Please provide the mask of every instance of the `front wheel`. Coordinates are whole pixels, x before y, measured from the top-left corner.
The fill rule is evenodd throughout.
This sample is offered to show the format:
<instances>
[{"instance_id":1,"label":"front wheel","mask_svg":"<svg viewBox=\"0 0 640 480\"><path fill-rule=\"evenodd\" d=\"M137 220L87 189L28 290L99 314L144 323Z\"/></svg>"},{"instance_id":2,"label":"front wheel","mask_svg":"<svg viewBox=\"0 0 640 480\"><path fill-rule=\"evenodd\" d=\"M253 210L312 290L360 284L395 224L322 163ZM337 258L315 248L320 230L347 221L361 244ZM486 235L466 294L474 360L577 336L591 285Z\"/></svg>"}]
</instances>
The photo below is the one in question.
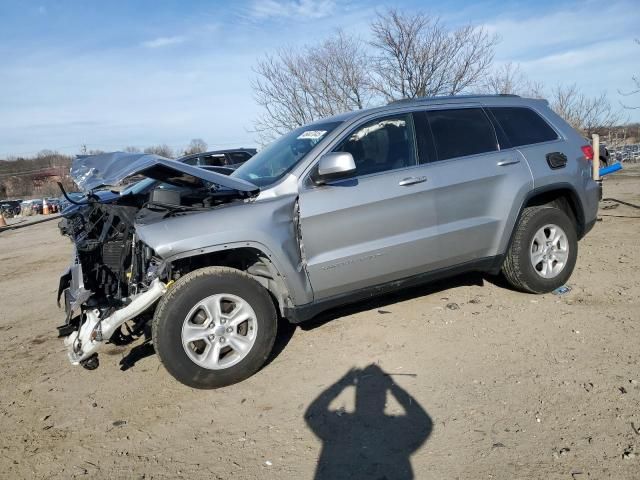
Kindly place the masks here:
<instances>
[{"instance_id":1,"label":"front wheel","mask_svg":"<svg viewBox=\"0 0 640 480\"><path fill-rule=\"evenodd\" d=\"M161 300L154 315L152 336L155 348L161 361L170 374L183 384L202 389L223 387L243 380L255 373L265 362L273 347L277 330L277 314L272 300L267 290L246 273L235 269L223 267L210 267L194 271L179 279Z\"/></svg>"},{"instance_id":2,"label":"front wheel","mask_svg":"<svg viewBox=\"0 0 640 480\"><path fill-rule=\"evenodd\" d=\"M569 279L575 266L578 248L577 236L574 224L564 211L553 207L538 206L525 208L518 223L502 268L503 275L512 286L520 290L532 293L548 293L561 286Z\"/></svg>"}]
</instances>

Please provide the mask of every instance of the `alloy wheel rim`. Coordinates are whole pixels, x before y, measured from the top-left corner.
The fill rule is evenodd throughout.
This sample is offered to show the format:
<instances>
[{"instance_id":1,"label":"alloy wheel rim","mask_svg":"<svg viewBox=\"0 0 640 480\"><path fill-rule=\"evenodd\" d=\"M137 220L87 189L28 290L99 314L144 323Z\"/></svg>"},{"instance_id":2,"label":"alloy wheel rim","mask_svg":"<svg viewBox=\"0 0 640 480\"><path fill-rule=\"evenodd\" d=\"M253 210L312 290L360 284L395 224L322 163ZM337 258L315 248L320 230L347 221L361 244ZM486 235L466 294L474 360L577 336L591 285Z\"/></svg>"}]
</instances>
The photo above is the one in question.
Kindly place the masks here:
<instances>
[{"instance_id":1,"label":"alloy wheel rim","mask_svg":"<svg viewBox=\"0 0 640 480\"><path fill-rule=\"evenodd\" d=\"M567 235L560 227L554 224L547 224L539 229L534 236L531 242L530 249L530 260L534 269L539 276L546 279L551 279L557 277L564 268L569 258L569 247Z\"/></svg>"},{"instance_id":2,"label":"alloy wheel rim","mask_svg":"<svg viewBox=\"0 0 640 480\"><path fill-rule=\"evenodd\" d=\"M201 300L190 310L183 322L181 333L182 344L186 353L193 362L206 369L217 370L229 368L243 360L253 348L257 335L258 326L255 312L249 304L239 296L224 293L212 295Z\"/></svg>"}]
</instances>

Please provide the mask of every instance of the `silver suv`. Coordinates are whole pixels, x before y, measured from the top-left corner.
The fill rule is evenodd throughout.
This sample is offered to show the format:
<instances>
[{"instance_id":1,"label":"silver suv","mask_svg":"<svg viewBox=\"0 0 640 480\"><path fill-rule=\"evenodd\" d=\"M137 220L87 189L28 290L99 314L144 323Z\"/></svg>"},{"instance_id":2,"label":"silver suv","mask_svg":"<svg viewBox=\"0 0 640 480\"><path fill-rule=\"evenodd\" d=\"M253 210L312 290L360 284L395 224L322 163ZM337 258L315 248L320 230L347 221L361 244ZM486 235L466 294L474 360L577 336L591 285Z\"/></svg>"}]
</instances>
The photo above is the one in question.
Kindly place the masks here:
<instances>
[{"instance_id":1,"label":"silver suv","mask_svg":"<svg viewBox=\"0 0 640 480\"><path fill-rule=\"evenodd\" d=\"M94 369L98 364L96 351L106 341L126 343L147 331L164 366L178 381L196 388L217 388L248 378L264 364L274 344L279 316L297 324L326 309L465 271L501 273L515 289L533 293L549 292L565 283L575 267L579 241L595 224L600 190L591 173L592 147L549 108L547 102L510 96L472 96L402 101L378 108L347 113L303 126L280 138L227 176L153 155L112 153L75 160L71 173L88 198L67 210L60 229L75 242L75 261L60 281L59 298L64 298L68 319L59 329L68 347L70 362ZM117 193L103 189L133 175L148 177Z\"/></svg>"}]
</instances>

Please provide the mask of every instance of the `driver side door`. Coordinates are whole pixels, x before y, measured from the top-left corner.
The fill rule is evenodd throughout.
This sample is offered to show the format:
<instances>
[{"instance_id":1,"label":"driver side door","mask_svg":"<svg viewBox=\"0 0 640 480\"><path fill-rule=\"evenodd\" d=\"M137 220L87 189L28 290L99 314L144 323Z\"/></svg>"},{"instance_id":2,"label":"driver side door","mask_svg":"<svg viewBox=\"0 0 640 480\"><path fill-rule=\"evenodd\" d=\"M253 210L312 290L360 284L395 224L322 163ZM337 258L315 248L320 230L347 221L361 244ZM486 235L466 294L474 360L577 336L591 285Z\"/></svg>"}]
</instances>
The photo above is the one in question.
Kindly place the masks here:
<instances>
[{"instance_id":1,"label":"driver side door","mask_svg":"<svg viewBox=\"0 0 640 480\"><path fill-rule=\"evenodd\" d=\"M427 270L438 258L437 226L433 195L424 165L419 165L412 112L377 118L356 127L341 139L334 151L346 151L353 155L356 166L355 176L321 185L307 185L299 195L300 225L307 270L316 300L343 294L406 277Z\"/></svg>"}]
</instances>

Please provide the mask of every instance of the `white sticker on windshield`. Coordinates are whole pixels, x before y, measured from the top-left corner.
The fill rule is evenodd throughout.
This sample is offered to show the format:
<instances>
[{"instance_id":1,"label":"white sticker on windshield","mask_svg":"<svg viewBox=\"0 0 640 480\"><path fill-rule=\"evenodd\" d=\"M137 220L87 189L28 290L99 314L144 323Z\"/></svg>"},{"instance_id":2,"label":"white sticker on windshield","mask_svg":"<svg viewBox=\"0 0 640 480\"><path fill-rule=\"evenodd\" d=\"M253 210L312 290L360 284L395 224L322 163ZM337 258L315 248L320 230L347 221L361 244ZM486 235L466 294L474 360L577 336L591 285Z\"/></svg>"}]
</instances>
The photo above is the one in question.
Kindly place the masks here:
<instances>
[{"instance_id":1,"label":"white sticker on windshield","mask_svg":"<svg viewBox=\"0 0 640 480\"><path fill-rule=\"evenodd\" d=\"M304 139L317 140L322 138L327 132L326 130L310 130L304 132L296 138L299 139Z\"/></svg>"}]
</instances>

